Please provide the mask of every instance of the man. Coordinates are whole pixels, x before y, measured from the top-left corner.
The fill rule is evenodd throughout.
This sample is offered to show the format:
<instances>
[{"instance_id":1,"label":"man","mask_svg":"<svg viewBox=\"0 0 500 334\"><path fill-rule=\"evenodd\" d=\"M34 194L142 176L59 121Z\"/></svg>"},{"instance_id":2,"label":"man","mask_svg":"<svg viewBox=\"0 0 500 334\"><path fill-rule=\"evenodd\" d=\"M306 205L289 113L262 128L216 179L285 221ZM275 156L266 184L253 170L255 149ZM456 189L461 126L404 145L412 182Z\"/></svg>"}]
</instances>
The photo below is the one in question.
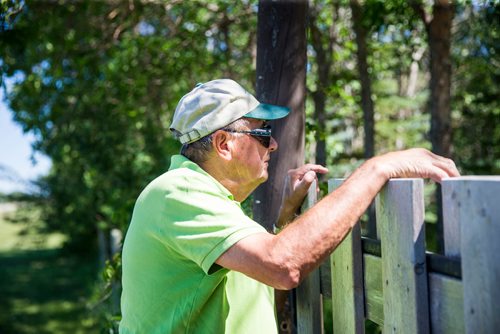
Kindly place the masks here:
<instances>
[{"instance_id":1,"label":"man","mask_svg":"<svg viewBox=\"0 0 500 334\"><path fill-rule=\"evenodd\" d=\"M422 149L394 152L368 160L347 179L344 184L298 218L293 218L316 174L328 172L323 166L309 164L289 172L278 225L282 227L293 220L277 235L271 234L243 213L239 205L256 187L267 179L269 155L279 147L265 121L286 117L288 108L262 104L235 82L226 78L199 85L181 99L174 115L171 129L183 145L180 155L173 156L169 171L152 181L138 198L123 249L123 284L121 333L277 333L272 289L292 289L336 248L358 220L388 179L398 177L429 177L437 181L459 174L453 162Z\"/></svg>"}]
</instances>

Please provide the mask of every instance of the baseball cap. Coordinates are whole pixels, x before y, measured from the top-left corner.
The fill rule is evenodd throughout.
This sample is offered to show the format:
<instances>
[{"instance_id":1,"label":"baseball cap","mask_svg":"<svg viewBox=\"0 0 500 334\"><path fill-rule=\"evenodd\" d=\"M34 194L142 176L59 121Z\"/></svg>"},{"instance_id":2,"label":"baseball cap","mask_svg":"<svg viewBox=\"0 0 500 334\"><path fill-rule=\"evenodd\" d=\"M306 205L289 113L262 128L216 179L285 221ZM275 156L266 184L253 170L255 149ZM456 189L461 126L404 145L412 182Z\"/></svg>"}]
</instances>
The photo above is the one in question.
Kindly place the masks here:
<instances>
[{"instance_id":1,"label":"baseball cap","mask_svg":"<svg viewBox=\"0 0 500 334\"><path fill-rule=\"evenodd\" d=\"M178 140L183 144L191 143L219 129L223 128L237 119L244 117L266 120L272 120L282 118L289 114L290 109L286 107L260 103L256 98L236 82L230 79L218 79L209 82L197 84L193 90L181 98L175 111L170 129Z\"/></svg>"}]
</instances>

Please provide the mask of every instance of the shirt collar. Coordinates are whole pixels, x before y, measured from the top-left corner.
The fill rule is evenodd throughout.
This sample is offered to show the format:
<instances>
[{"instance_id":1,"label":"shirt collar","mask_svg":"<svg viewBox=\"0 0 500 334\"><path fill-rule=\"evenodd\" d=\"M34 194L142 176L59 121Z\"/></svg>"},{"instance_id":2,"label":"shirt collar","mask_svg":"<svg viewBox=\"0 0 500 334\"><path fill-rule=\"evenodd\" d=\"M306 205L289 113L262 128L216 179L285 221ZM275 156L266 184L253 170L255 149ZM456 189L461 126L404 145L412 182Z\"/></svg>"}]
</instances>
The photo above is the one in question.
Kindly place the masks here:
<instances>
[{"instance_id":1,"label":"shirt collar","mask_svg":"<svg viewBox=\"0 0 500 334\"><path fill-rule=\"evenodd\" d=\"M169 169L169 171L174 169L185 168L195 171L204 175L211 179L221 192L230 199L234 201L234 197L231 192L227 189L218 181L214 177L208 173L197 164L189 159L182 155L173 155L171 158L171 163Z\"/></svg>"}]
</instances>

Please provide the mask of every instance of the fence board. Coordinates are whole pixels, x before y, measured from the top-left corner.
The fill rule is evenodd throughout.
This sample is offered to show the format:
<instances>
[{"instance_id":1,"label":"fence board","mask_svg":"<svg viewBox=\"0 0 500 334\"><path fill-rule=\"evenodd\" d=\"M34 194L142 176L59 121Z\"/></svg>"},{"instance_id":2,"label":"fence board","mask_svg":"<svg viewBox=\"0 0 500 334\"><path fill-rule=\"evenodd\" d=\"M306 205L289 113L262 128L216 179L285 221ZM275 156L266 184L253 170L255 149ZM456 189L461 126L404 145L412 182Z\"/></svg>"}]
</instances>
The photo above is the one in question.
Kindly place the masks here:
<instances>
[{"instance_id":1,"label":"fence board","mask_svg":"<svg viewBox=\"0 0 500 334\"><path fill-rule=\"evenodd\" d=\"M312 334L323 333L322 301L320 293L320 273L318 268L307 276L296 289L297 321L297 334ZM302 213L312 206L317 202L316 181L310 187L308 194L302 207Z\"/></svg>"},{"instance_id":2,"label":"fence board","mask_svg":"<svg viewBox=\"0 0 500 334\"><path fill-rule=\"evenodd\" d=\"M462 274L464 302L465 333L498 333L500 326L500 290L499 286L500 278L500 262L497 257L500 252L500 244L499 240L500 232L500 177L464 177L446 181L454 184L458 200L458 212L461 240Z\"/></svg>"},{"instance_id":3,"label":"fence board","mask_svg":"<svg viewBox=\"0 0 500 334\"><path fill-rule=\"evenodd\" d=\"M431 330L433 334L458 334L465 333L463 313L463 296L462 283L460 280L435 273L429 273L430 312L431 320Z\"/></svg>"},{"instance_id":4,"label":"fence board","mask_svg":"<svg viewBox=\"0 0 500 334\"><path fill-rule=\"evenodd\" d=\"M383 262L382 266L384 305L384 333L429 333L429 316L427 292L427 276L426 272L423 185L423 181L419 179L396 179L388 182L377 198L377 220L380 233Z\"/></svg>"},{"instance_id":5,"label":"fence board","mask_svg":"<svg viewBox=\"0 0 500 334\"><path fill-rule=\"evenodd\" d=\"M333 329L334 333L364 333L364 302L363 279L361 239L361 233L359 224L358 223L333 253L331 257L332 304L333 324ZM331 192L339 186L343 181L339 179L329 180L329 192Z\"/></svg>"},{"instance_id":6,"label":"fence board","mask_svg":"<svg viewBox=\"0 0 500 334\"><path fill-rule=\"evenodd\" d=\"M443 223L444 242L445 250L445 255L451 257L456 258L460 258L460 229L458 213L458 201L456 185L455 183L443 182L441 187L442 193Z\"/></svg>"},{"instance_id":7,"label":"fence board","mask_svg":"<svg viewBox=\"0 0 500 334\"><path fill-rule=\"evenodd\" d=\"M366 318L380 325L384 324L383 295L382 270L382 262L381 258L373 255L365 254L363 255L364 263L364 273L365 295Z\"/></svg>"}]
</instances>

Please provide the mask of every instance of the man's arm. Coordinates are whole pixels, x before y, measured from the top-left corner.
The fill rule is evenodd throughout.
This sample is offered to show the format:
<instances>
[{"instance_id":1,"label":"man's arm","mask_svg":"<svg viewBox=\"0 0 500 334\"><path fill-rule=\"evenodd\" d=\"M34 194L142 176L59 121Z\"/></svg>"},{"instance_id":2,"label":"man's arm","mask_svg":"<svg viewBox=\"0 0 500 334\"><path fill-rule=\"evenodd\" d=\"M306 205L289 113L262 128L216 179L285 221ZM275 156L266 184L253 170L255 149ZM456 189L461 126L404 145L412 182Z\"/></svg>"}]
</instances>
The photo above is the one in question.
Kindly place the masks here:
<instances>
[{"instance_id":1,"label":"man's arm","mask_svg":"<svg viewBox=\"0 0 500 334\"><path fill-rule=\"evenodd\" d=\"M336 190L324 198L277 235L263 233L250 236L241 240L220 256L216 263L229 269L238 271L277 289L290 289L296 287L305 276L322 263L327 256L338 246L366 210L376 195L390 178L405 177L419 177L430 178L438 182L447 177L460 176L453 162L422 149L413 149L405 151L391 153L368 160L360 167Z\"/></svg>"}]
</instances>

